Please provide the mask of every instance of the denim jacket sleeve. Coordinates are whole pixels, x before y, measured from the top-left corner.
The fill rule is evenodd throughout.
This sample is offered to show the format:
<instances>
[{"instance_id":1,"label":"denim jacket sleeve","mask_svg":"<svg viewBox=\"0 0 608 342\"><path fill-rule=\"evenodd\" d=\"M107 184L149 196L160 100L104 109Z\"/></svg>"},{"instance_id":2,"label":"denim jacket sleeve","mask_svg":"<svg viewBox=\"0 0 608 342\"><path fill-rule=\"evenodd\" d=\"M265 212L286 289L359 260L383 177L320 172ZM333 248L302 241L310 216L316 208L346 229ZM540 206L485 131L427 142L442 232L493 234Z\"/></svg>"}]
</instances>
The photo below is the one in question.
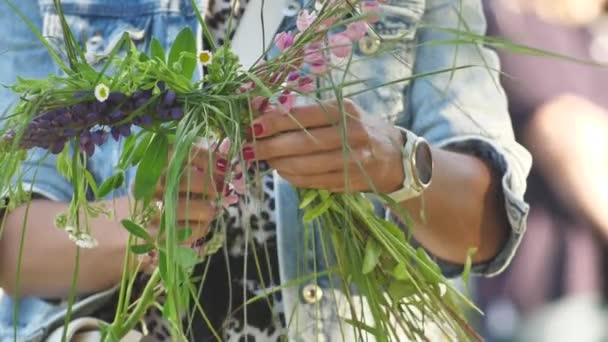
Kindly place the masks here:
<instances>
[{"instance_id":1,"label":"denim jacket sleeve","mask_svg":"<svg viewBox=\"0 0 608 342\"><path fill-rule=\"evenodd\" d=\"M434 146L475 155L487 161L501 177L506 211L511 229L508 241L496 258L488 263L475 266L473 272L489 276L500 273L510 262L526 228L526 220L529 208L523 199L526 186L526 180L531 164L531 155L515 141L508 110L507 100L499 81L499 60L495 53L477 44L450 43L458 39L457 34L444 30L450 29L462 32L469 29L471 34L484 35L486 24L480 0L427 0L427 9L418 33L419 45L414 71L415 75L427 74L455 67L464 67L458 70L438 73L431 76L418 79L411 85L408 104L410 114L401 124L429 140ZM463 269L459 266L452 265L439 261L446 275L456 275Z\"/></svg>"}]
</instances>

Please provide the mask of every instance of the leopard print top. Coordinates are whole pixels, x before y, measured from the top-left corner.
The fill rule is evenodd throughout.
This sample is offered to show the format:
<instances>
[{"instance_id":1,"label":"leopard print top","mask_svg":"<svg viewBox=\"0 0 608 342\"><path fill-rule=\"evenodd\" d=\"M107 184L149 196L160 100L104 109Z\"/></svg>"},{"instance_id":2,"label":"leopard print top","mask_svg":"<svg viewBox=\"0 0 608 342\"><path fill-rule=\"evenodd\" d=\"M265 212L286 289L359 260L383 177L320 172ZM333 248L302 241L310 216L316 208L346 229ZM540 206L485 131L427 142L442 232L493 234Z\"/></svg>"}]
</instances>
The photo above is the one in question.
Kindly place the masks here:
<instances>
[{"instance_id":1,"label":"leopard print top","mask_svg":"<svg viewBox=\"0 0 608 342\"><path fill-rule=\"evenodd\" d=\"M243 196L239 202L226 210L223 219L227 226L227 248L213 255L195 271L195 276L203 274L207 268L204 282L199 300L213 328L213 331L197 311L193 317L184 317L184 330L190 332L189 340L198 342L217 341L214 332L219 334L223 341L245 342L264 341L279 341L285 339L285 321L280 292L271 295L242 307L248 299L264 294L268 289L279 285L278 259L277 254L274 187L274 181L271 172L266 174L258 185L262 190L262 196L250 195ZM210 0L209 7L205 17L212 35L218 45L222 45L227 37L232 38L249 0ZM147 334L143 341L171 341L169 325L162 317L162 313L156 308L151 308L146 314L144 321ZM101 310L96 316L112 320L114 307L110 305L105 311ZM142 273L137 286L143 288L146 279ZM262 166L260 171L268 171ZM229 25L231 30L227 32Z\"/></svg>"}]
</instances>

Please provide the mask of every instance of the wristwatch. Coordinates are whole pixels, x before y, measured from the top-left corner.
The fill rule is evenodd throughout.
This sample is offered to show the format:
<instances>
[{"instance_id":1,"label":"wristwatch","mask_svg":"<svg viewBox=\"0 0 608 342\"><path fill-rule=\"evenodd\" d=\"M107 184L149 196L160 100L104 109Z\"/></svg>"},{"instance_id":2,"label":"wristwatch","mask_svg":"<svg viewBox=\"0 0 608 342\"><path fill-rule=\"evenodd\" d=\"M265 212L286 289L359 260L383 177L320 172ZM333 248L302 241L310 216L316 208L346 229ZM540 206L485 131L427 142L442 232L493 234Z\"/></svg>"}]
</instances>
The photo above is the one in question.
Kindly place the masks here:
<instances>
[{"instance_id":1,"label":"wristwatch","mask_svg":"<svg viewBox=\"0 0 608 342\"><path fill-rule=\"evenodd\" d=\"M433 159L430 144L423 138L418 136L410 131L400 127L396 126L401 132L404 137L405 142L402 151L402 157L404 173L404 180L401 188L392 193L387 195L397 203L420 196L431 183L433 170Z\"/></svg>"}]
</instances>

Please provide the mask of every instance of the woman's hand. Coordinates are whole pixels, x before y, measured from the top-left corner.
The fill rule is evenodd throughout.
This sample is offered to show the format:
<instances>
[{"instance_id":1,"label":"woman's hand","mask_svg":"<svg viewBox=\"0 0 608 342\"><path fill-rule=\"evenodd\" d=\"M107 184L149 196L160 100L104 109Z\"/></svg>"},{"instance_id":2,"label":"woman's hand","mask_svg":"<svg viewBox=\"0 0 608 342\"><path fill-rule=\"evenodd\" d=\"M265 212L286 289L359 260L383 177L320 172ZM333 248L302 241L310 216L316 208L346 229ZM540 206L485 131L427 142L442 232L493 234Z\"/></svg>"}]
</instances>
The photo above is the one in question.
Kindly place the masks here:
<instances>
[{"instance_id":1,"label":"woman's hand","mask_svg":"<svg viewBox=\"0 0 608 342\"><path fill-rule=\"evenodd\" d=\"M335 192L359 192L376 191L380 193L390 193L398 189L402 183L404 178L401 149L403 139L400 132L381 118L367 115L351 101L345 100L341 109L336 101L294 107L288 115L277 109L271 109L252 122L251 133L255 140L243 148L243 157L247 160L265 160L283 177L293 185L302 188L326 189Z\"/></svg>"},{"instance_id":2,"label":"woman's hand","mask_svg":"<svg viewBox=\"0 0 608 342\"><path fill-rule=\"evenodd\" d=\"M221 211L221 203L218 202L225 187L225 176L229 166L228 161L221 155L209 152L206 148L194 146L191 151L190 157L185 160L184 167L179 186L179 194L177 214L177 223L180 228L189 228L193 232L184 244L191 245L204 238L208 232L211 223ZM165 177L163 176L156 189L154 196L160 207L164 196L165 188ZM154 226L158 226L160 217L156 216L152 222Z\"/></svg>"}]
</instances>

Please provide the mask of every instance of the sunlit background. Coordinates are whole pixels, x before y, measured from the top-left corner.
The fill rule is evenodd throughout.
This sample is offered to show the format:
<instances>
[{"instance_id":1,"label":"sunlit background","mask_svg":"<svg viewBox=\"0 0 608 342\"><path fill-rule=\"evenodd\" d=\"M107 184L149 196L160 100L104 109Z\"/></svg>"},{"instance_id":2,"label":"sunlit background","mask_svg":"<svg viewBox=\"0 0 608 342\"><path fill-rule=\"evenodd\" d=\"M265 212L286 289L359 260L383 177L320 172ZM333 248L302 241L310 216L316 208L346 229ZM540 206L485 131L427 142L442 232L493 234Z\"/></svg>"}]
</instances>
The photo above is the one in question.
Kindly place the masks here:
<instances>
[{"instance_id":1,"label":"sunlit background","mask_svg":"<svg viewBox=\"0 0 608 342\"><path fill-rule=\"evenodd\" d=\"M501 37L513 42L564 55L558 58L519 56L509 52L500 52L504 84L509 100L513 123L518 138L534 155L534 166L529 182L527 198L531 205L527 231L518 253L508 271L498 278L477 281L475 297L486 316L476 321L478 329L488 341L605 341L608 337L607 289L608 269L608 181L606 177L608 169L608 72L605 66L589 65L608 62L608 18L605 0L485 0L489 35ZM575 58L579 61L566 61L565 56Z\"/></svg>"}]
</instances>

